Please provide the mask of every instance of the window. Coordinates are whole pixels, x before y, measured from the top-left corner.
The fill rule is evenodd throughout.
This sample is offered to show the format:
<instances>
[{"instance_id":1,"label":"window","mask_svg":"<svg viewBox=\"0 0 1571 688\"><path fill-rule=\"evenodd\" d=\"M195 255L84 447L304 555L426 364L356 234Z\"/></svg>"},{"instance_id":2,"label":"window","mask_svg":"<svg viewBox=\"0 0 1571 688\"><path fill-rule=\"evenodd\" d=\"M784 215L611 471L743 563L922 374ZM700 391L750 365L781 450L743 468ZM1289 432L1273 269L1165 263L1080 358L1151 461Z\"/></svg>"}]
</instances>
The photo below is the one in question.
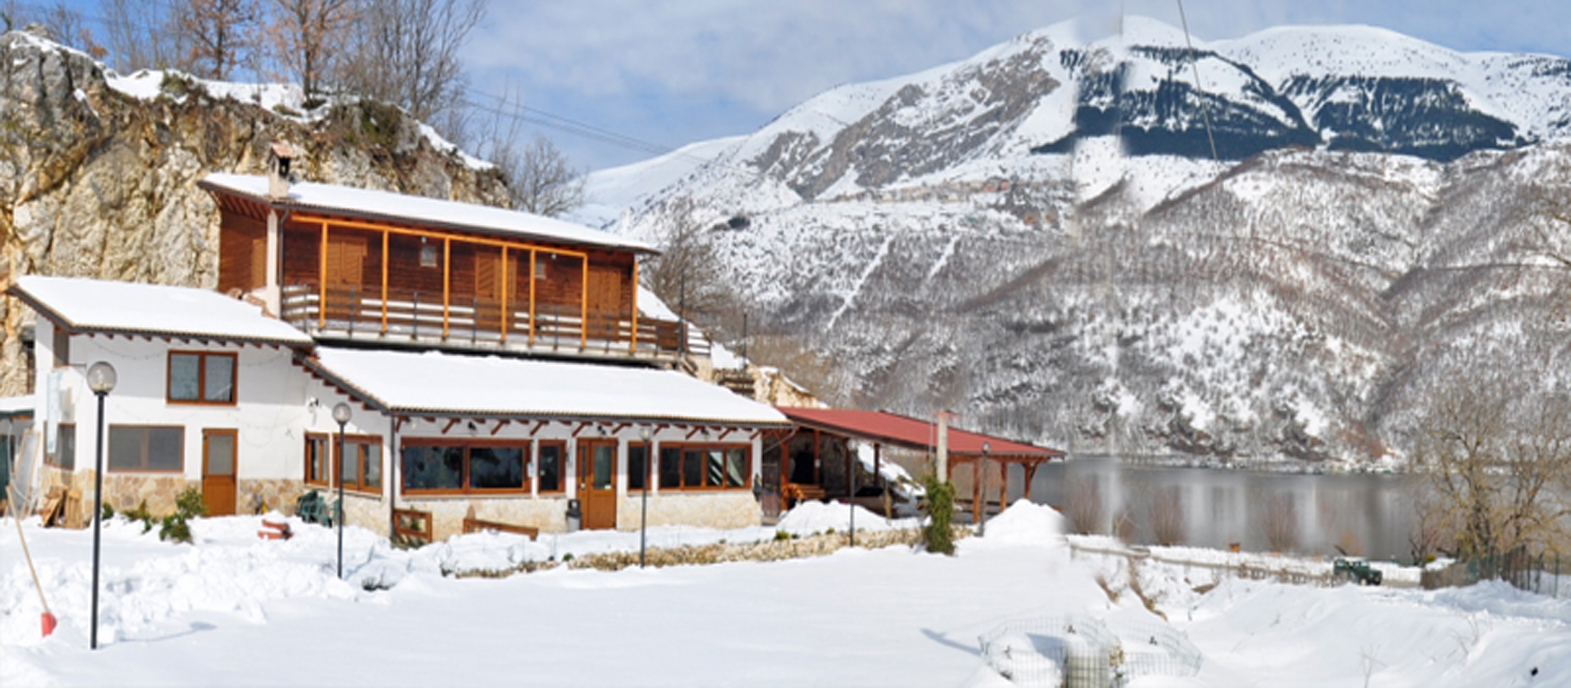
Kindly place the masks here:
<instances>
[{"instance_id":1,"label":"window","mask_svg":"<svg viewBox=\"0 0 1571 688\"><path fill-rule=\"evenodd\" d=\"M48 464L66 470L74 470L74 463L76 455L75 436L75 424L60 423L57 427L56 450L53 454L46 457Z\"/></svg>"},{"instance_id":2,"label":"window","mask_svg":"<svg viewBox=\"0 0 1571 688\"><path fill-rule=\"evenodd\" d=\"M235 385L236 353L170 352L168 364L168 401L182 403L215 404L233 404L235 400Z\"/></svg>"},{"instance_id":3,"label":"window","mask_svg":"<svg viewBox=\"0 0 1571 688\"><path fill-rule=\"evenodd\" d=\"M558 492L563 490L562 475L566 447L565 443L555 442L540 442L538 446L539 463L538 472L538 491L543 492Z\"/></svg>"},{"instance_id":4,"label":"window","mask_svg":"<svg viewBox=\"0 0 1571 688\"><path fill-rule=\"evenodd\" d=\"M305 482L312 485L327 486L329 473L328 463L329 451L329 438L324 435L307 435L305 442Z\"/></svg>"},{"instance_id":5,"label":"window","mask_svg":"<svg viewBox=\"0 0 1571 688\"><path fill-rule=\"evenodd\" d=\"M343 440L343 449L348 459L339 463L342 467L341 476L345 489L372 492L379 492L381 487L381 439L371 436L346 436Z\"/></svg>"},{"instance_id":6,"label":"window","mask_svg":"<svg viewBox=\"0 0 1571 688\"><path fill-rule=\"evenodd\" d=\"M492 491L514 492L527 489L528 485L524 469L528 448L528 443L440 443L426 444L417 440L403 446L403 489L408 492L482 493Z\"/></svg>"},{"instance_id":7,"label":"window","mask_svg":"<svg viewBox=\"0 0 1571 688\"><path fill-rule=\"evenodd\" d=\"M145 426L111 425L109 431L108 463L107 470L111 472L180 472L184 470L183 452L184 448L183 426Z\"/></svg>"},{"instance_id":8,"label":"window","mask_svg":"<svg viewBox=\"0 0 1571 688\"><path fill-rule=\"evenodd\" d=\"M424 268L434 268L439 267L437 248L432 244L423 244L420 249L420 266Z\"/></svg>"},{"instance_id":9,"label":"window","mask_svg":"<svg viewBox=\"0 0 1571 688\"><path fill-rule=\"evenodd\" d=\"M641 443L629 443L627 455L627 485L629 490L641 490L645 488L646 462L645 458L646 452L646 446Z\"/></svg>"},{"instance_id":10,"label":"window","mask_svg":"<svg viewBox=\"0 0 1571 688\"><path fill-rule=\"evenodd\" d=\"M534 277L538 280L543 280L547 279L546 263L537 259L534 264Z\"/></svg>"},{"instance_id":11,"label":"window","mask_svg":"<svg viewBox=\"0 0 1571 688\"><path fill-rule=\"evenodd\" d=\"M749 474L748 467L750 451L746 446L685 446L662 446L659 453L660 489L720 489L749 487Z\"/></svg>"}]
</instances>

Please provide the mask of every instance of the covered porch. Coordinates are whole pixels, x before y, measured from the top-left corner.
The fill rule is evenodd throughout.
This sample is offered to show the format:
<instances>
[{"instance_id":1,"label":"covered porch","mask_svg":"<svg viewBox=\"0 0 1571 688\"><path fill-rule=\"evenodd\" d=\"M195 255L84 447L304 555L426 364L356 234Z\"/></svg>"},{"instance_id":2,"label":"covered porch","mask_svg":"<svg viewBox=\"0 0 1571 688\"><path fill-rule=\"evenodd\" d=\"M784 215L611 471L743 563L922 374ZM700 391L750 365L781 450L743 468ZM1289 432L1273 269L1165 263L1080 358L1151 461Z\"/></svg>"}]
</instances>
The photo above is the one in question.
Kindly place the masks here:
<instances>
[{"instance_id":1,"label":"covered porch","mask_svg":"<svg viewBox=\"0 0 1571 688\"><path fill-rule=\"evenodd\" d=\"M939 429L936 423L880 411L778 407L794 426L793 435L779 443L785 450L764 454L764 478L766 489L774 486L781 511L799 501L828 499L856 502L866 508L883 502L888 488L882 469L886 448L917 453L934 462L939 446ZM1008 466L1021 465L1025 477L1024 496L1030 499L1032 478L1040 464L1063 456L1063 452L951 427L947 429L947 480L954 481L957 467L967 466L960 475L970 481L969 498L957 498L957 504L976 517L978 503L997 512L1008 493ZM858 479L852 440L872 446L871 485Z\"/></svg>"}]
</instances>

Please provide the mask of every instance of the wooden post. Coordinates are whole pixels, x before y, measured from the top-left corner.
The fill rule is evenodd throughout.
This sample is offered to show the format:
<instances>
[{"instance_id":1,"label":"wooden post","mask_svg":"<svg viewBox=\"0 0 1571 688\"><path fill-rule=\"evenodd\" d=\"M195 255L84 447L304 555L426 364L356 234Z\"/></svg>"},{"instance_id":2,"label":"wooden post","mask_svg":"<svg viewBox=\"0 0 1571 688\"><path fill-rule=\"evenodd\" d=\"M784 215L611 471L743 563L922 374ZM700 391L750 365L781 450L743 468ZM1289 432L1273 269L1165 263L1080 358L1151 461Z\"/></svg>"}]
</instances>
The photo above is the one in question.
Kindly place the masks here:
<instances>
[{"instance_id":1,"label":"wooden post","mask_svg":"<svg viewBox=\"0 0 1571 688\"><path fill-rule=\"evenodd\" d=\"M822 468L821 445L821 440L820 431L815 428L813 436L813 467L814 483L821 487L822 485L822 478L821 474Z\"/></svg>"},{"instance_id":2,"label":"wooden post","mask_svg":"<svg viewBox=\"0 0 1571 688\"><path fill-rule=\"evenodd\" d=\"M1004 461L997 461L1001 471L1000 500L1000 505L1001 511L1007 507L1006 503L1008 490L1008 467L1009 463Z\"/></svg>"},{"instance_id":3,"label":"wooden post","mask_svg":"<svg viewBox=\"0 0 1571 688\"><path fill-rule=\"evenodd\" d=\"M319 279L319 330L325 329L325 324L327 312L327 264L328 242L328 224L324 220L321 224L321 247Z\"/></svg>"},{"instance_id":4,"label":"wooden post","mask_svg":"<svg viewBox=\"0 0 1571 688\"><path fill-rule=\"evenodd\" d=\"M386 335L388 327L388 303L389 299L388 288L388 276L389 240L390 232L383 230L381 277L381 298L382 302L381 329L382 334Z\"/></svg>"},{"instance_id":5,"label":"wooden post","mask_svg":"<svg viewBox=\"0 0 1571 688\"><path fill-rule=\"evenodd\" d=\"M451 277L450 250L451 238L444 238L443 273L443 320L442 337L445 341L449 334L450 287Z\"/></svg>"},{"instance_id":6,"label":"wooden post","mask_svg":"<svg viewBox=\"0 0 1571 688\"><path fill-rule=\"evenodd\" d=\"M630 334L630 355L637 356L638 327L638 308L637 304L638 296L639 264L636 254L633 260L631 294L631 312L632 324Z\"/></svg>"},{"instance_id":7,"label":"wooden post","mask_svg":"<svg viewBox=\"0 0 1571 688\"><path fill-rule=\"evenodd\" d=\"M981 500L984 496L981 491L982 475L982 461L978 459L971 462L973 467L973 513L972 524L979 523L981 519L981 515L983 507Z\"/></svg>"},{"instance_id":8,"label":"wooden post","mask_svg":"<svg viewBox=\"0 0 1571 688\"><path fill-rule=\"evenodd\" d=\"M509 326L509 304L508 300L509 290L508 276L509 272L508 257L508 247L504 244L501 248L501 264L499 268L501 283L501 306L500 329L501 344L505 347Z\"/></svg>"},{"instance_id":9,"label":"wooden post","mask_svg":"<svg viewBox=\"0 0 1571 688\"><path fill-rule=\"evenodd\" d=\"M588 294L588 267L589 259L586 253L582 259L581 280L581 317L580 328L581 334L580 351L587 349L588 319L588 312L587 308Z\"/></svg>"},{"instance_id":10,"label":"wooden post","mask_svg":"<svg viewBox=\"0 0 1571 688\"><path fill-rule=\"evenodd\" d=\"M1034 480L1034 474L1038 464L1034 461L1024 465L1025 471L1025 477L1024 496L1027 501L1031 501L1031 491Z\"/></svg>"},{"instance_id":11,"label":"wooden post","mask_svg":"<svg viewBox=\"0 0 1571 688\"><path fill-rule=\"evenodd\" d=\"M529 255L528 283L529 287L529 332L528 343L532 347L535 341L538 316L536 310L536 298L537 252L531 248Z\"/></svg>"}]
</instances>

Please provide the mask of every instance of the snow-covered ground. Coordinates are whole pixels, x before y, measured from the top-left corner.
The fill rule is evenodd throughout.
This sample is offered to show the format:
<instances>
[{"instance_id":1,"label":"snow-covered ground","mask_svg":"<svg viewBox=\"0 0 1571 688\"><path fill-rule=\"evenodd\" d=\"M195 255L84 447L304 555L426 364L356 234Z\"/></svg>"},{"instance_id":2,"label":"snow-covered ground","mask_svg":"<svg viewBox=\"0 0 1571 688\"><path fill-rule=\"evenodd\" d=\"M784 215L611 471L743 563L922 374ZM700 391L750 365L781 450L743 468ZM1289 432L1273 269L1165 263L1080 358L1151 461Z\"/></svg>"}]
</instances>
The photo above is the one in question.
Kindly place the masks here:
<instances>
[{"instance_id":1,"label":"snow-covered ground","mask_svg":"<svg viewBox=\"0 0 1571 688\"><path fill-rule=\"evenodd\" d=\"M819 558L608 572L560 567L498 579L444 577L443 570L513 567L520 562L638 548L638 534L590 532L528 540L497 534L470 535L412 551L395 550L363 529L345 532L345 583L335 577L335 533L291 521L298 535L290 541L258 541L259 516L195 521L196 545L170 545L122 520L105 524L99 651L87 650L91 532L41 528L35 518L23 524L49 603L62 624L50 638L39 637L40 606L11 521L0 522L0 684L189 685L1011 685L983 661L978 639L1006 622L1079 615L1110 623L1169 624L1199 648L1204 660L1195 677L1137 677L1131 686L1346 685L1560 686L1571 683L1571 605L1492 583L1446 591L1352 587L1321 588L1222 578L1211 589L1178 564L1141 565L1131 577L1127 558L1074 554L1061 535L1062 519L1048 508L1018 504L989 522L986 537L961 539L955 558L914 552L907 548L845 549ZM651 546L757 541L775 538L773 527L732 530L661 528L650 531ZM779 529L806 535L846 527L846 508L814 505L786 515ZM861 511L857 527L909 527ZM1161 615L1157 617L1130 589L1131 578Z\"/></svg>"}]
</instances>

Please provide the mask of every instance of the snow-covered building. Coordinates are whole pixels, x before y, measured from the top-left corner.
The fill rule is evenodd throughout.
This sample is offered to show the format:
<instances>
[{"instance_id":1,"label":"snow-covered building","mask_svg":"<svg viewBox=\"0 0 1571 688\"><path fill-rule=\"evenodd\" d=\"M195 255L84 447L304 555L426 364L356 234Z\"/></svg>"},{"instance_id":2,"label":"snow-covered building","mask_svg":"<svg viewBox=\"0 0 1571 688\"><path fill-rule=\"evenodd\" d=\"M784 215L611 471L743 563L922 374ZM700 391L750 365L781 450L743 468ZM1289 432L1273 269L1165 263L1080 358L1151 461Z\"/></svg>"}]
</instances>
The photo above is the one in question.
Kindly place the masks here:
<instances>
[{"instance_id":1,"label":"snow-covered building","mask_svg":"<svg viewBox=\"0 0 1571 688\"><path fill-rule=\"evenodd\" d=\"M214 515L290 508L305 490L345 488L347 521L385 534L416 520L435 539L455 534L471 519L542 530L639 527L646 474L648 522L733 527L758 523L761 513L756 490L766 441L791 427L784 415L768 406L669 368L702 351L677 322L640 313L636 261L653 248L581 226L494 208L273 178L214 174L202 182L222 212L219 291L29 275L9 290L38 313L35 341L37 423L47 441L42 481L91 491L98 414L85 369L98 360L115 365L120 382L105 398L105 500L121 510L146 502L154 512L170 510L178 492L196 485ZM331 411L341 401L354 410L342 432Z\"/></svg>"}]
</instances>

